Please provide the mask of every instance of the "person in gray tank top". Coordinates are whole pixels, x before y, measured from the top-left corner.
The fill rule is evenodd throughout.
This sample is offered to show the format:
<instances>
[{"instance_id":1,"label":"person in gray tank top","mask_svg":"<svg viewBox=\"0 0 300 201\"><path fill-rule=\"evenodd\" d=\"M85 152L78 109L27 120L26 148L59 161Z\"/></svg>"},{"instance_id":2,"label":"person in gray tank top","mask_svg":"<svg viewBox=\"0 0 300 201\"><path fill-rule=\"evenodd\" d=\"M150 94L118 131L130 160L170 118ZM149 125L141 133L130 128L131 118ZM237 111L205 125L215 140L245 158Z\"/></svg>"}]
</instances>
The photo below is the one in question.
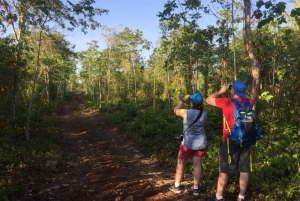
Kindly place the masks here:
<instances>
[{"instance_id":1,"label":"person in gray tank top","mask_svg":"<svg viewBox=\"0 0 300 201\"><path fill-rule=\"evenodd\" d=\"M200 180L202 172L201 163L202 158L205 154L206 149L207 145L207 141L204 126L206 122L207 118L207 112L203 110L203 98L201 94L197 92L191 95L185 95L183 99L178 104L174 109L175 115L183 118L183 139L179 147L177 164L175 176L175 183L168 188L175 193L182 193L182 188L180 187L180 183L183 176L184 170L184 166L187 160L192 159L194 168L194 185L193 196L199 196L200 192ZM185 102L190 101L192 109L182 109ZM202 115L199 117L197 116Z\"/></svg>"}]
</instances>

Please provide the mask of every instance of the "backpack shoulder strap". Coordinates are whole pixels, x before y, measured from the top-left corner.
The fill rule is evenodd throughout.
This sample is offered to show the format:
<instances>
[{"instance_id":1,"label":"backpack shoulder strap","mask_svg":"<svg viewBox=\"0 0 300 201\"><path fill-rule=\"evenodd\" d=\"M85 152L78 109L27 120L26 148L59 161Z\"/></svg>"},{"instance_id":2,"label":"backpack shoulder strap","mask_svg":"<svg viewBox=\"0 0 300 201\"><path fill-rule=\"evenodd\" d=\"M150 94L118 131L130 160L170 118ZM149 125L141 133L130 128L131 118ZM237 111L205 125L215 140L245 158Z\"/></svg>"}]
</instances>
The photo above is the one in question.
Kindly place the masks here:
<instances>
[{"instance_id":1,"label":"backpack shoulder strap","mask_svg":"<svg viewBox=\"0 0 300 201\"><path fill-rule=\"evenodd\" d=\"M245 105L250 106L250 104L249 99L244 99L241 101L236 100L238 99L232 98L231 97L231 101L235 104L233 105L237 106L241 104Z\"/></svg>"},{"instance_id":2,"label":"backpack shoulder strap","mask_svg":"<svg viewBox=\"0 0 300 201\"><path fill-rule=\"evenodd\" d=\"M231 98L231 101L235 104L239 103L239 101L237 99L233 98Z\"/></svg>"}]
</instances>

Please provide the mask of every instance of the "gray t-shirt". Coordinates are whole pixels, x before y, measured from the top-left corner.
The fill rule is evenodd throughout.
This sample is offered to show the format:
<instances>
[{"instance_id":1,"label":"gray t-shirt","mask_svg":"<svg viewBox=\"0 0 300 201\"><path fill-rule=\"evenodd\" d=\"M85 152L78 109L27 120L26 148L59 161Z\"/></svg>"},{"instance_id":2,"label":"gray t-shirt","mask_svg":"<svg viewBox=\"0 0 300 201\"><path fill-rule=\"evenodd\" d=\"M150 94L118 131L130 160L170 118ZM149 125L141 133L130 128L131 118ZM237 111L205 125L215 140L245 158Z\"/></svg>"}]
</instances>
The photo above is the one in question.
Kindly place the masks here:
<instances>
[{"instance_id":1,"label":"gray t-shirt","mask_svg":"<svg viewBox=\"0 0 300 201\"><path fill-rule=\"evenodd\" d=\"M206 122L207 118L207 112L203 111L201 116L198 121L194 123L191 127L189 127L194 121L197 117L200 111L198 110L190 109L188 110L187 111L187 116L186 120L183 120L183 131L187 130L186 131L183 136L183 139L182 144L188 148L188 149L197 150L206 148L207 144L207 141L204 126Z\"/></svg>"}]
</instances>

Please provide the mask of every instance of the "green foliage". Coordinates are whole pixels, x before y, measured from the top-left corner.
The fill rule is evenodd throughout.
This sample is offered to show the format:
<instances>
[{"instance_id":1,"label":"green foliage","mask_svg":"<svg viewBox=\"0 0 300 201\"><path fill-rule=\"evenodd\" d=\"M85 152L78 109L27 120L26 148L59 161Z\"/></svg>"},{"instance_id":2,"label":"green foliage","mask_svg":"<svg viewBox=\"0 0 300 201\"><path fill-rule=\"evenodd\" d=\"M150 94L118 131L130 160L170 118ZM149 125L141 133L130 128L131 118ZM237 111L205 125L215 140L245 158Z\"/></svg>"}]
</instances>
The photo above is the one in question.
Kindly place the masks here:
<instances>
[{"instance_id":1,"label":"green foliage","mask_svg":"<svg viewBox=\"0 0 300 201\"><path fill-rule=\"evenodd\" d=\"M114 126L117 126L125 132L140 146L146 149L149 154L157 157L165 159L166 165L175 162L168 160L177 154L178 142L174 137L180 134L182 127L180 119L172 116L167 115L165 111L161 110L152 110L151 108L145 109L144 105L132 103L128 104L124 104L116 109L111 113L106 113L106 118L108 123Z\"/></svg>"},{"instance_id":2,"label":"green foliage","mask_svg":"<svg viewBox=\"0 0 300 201\"><path fill-rule=\"evenodd\" d=\"M10 171L19 172L28 164L45 160L57 156L56 147L51 143L56 137L48 133L45 114L51 112L66 96L68 91L81 90L90 108L97 109L106 114L107 121L110 125L119 127L139 145L145 148L150 155L158 158L166 164L175 166L179 142L173 139L182 131L182 119L172 114L173 104L187 92L198 90L205 96L218 90L222 84L233 80L233 50L236 48L237 78L245 81L249 86L252 82L251 67L245 48L244 34L237 27L241 15L236 11L235 20L231 28L230 3L223 1L211 1L222 6L220 18L215 25L199 29L198 23L201 17L200 11L208 12L199 0L167 1L163 12L159 13L163 35L163 39L146 64L142 58L141 51L149 49L150 44L139 30L133 31L126 27L122 32L117 33L112 30L107 38L107 42L112 41L109 48L100 51L96 41L91 41L89 49L78 54L83 67L80 73L80 84L76 83L77 79L75 72L75 52L61 34L52 32L40 23L47 14L53 16L52 20L63 28L72 29L80 25L85 33L87 27L94 29L100 25L93 18L108 11L91 7L92 1L81 1L77 4L50 1L44 5L39 1L29 1L30 18L19 27L20 33L16 38L0 38L0 93L1 97L0 106L1 146L0 169L5 172ZM292 9L290 15L283 15L286 8L286 2L266 1L261 0L256 3L257 8L252 15L258 20L258 29L253 29L253 45L260 67L260 90L259 98L256 102L256 119L261 128L263 140L258 143L256 151L253 155L253 169L249 189L249 197L253 200L290 200L299 198L300 175L299 160L299 145L300 105L298 99L300 87L299 48L299 5ZM213 194L218 173L218 152L221 135L222 114L219 109L207 105L208 118L206 129L209 146L208 152L203 160L203 183ZM30 28L39 26L47 32L43 36L39 76L36 88L36 96L33 101L31 125L33 139L28 143L24 143L22 135L28 107L28 99L30 95L36 59L36 43L37 32ZM22 14L23 9L4 10L4 3L0 3L3 19L0 23L1 31L6 32L7 23L16 22ZM238 180L236 176L230 179L228 190L236 193ZM9 122L11 115L10 107L16 103L16 116L13 123ZM0 198L6 199L8 192L15 190L2 188ZM234 27L237 34L233 45L230 40ZM295 26L280 27L290 19ZM192 173L192 166L189 162L186 169L187 173ZM84 19L88 16L91 21L87 24ZM49 125L56 124L49 121Z\"/></svg>"},{"instance_id":3,"label":"green foliage","mask_svg":"<svg viewBox=\"0 0 300 201\"><path fill-rule=\"evenodd\" d=\"M19 182L19 178L23 175L26 175L30 167L45 164L46 160L57 159L60 157L61 151L58 143L57 142L61 136L58 132L57 127L58 122L56 120L49 118L44 118L41 124L40 129L32 133L32 138L29 142L25 142L23 134L24 130L16 126L12 127L7 125L3 127L0 131L0 169L1 173L0 180L0 200L5 200L8 195L18 193L23 190L16 184Z\"/></svg>"},{"instance_id":4,"label":"green foliage","mask_svg":"<svg viewBox=\"0 0 300 201\"><path fill-rule=\"evenodd\" d=\"M183 22L187 23L191 25L196 26L197 24L197 20L201 18L201 14L200 10L203 10L204 12L208 12L208 7L202 5L200 0L184 0L182 4L179 2L173 1L169 1L165 4L163 12L159 12L158 17L159 17L161 22L165 21L166 22L168 23L167 29L169 30L174 29L178 29ZM180 12L174 12L177 11L179 7L181 8Z\"/></svg>"},{"instance_id":5,"label":"green foliage","mask_svg":"<svg viewBox=\"0 0 300 201\"><path fill-rule=\"evenodd\" d=\"M275 4L274 5L272 1L268 1L264 2L263 0L259 0L256 4L257 8L254 12L253 15L256 19L261 19L258 24L258 28L260 28L266 25L274 20L278 20L278 24L287 23L287 22L285 18L282 14L285 10L286 8L286 3L284 2L279 2ZM264 5L265 9L263 10L261 9Z\"/></svg>"},{"instance_id":6,"label":"green foliage","mask_svg":"<svg viewBox=\"0 0 300 201\"><path fill-rule=\"evenodd\" d=\"M116 126L128 135L132 139L136 142L137 146L141 146L151 156L159 158L161 162L173 168L176 163L178 148L180 142L173 138L182 132L182 118L176 117L173 113L170 117L166 110L153 110L152 108L148 108L141 104L129 103L131 104L124 104L116 108L108 113L104 113L107 123L112 126ZM209 113L215 111L217 115L210 115L206 127L206 131L209 143L209 148L205 157L203 160L204 180L204 186L215 186L216 175L218 174L218 149L221 137L221 125L222 119L219 111L212 107L208 107L206 109ZM186 174L192 174L192 164L188 163L186 169Z\"/></svg>"},{"instance_id":7,"label":"green foliage","mask_svg":"<svg viewBox=\"0 0 300 201\"><path fill-rule=\"evenodd\" d=\"M300 133L295 126L277 127L272 132L268 132L274 122L270 121L271 116L263 113L265 111L260 111L257 115L262 131L263 140L259 141L252 153L252 160L253 172L251 173L249 189L247 195L252 199L281 200L289 200L299 196L299 185L300 165L299 161L300 153L298 147L300 146L299 139ZM170 116L165 110L154 110L142 104L129 103L119 106L105 114L107 122L112 126L117 126L131 138L135 141L137 146L141 146L151 156L159 158L161 162L172 167L176 164L176 160L179 142L174 140L174 136L180 134L182 127L182 119L173 115ZM203 187L209 189L214 193L214 188L217 180L218 170L218 160L219 144L221 140L222 124L222 113L220 109L210 106L206 106L205 109L208 113L208 120L205 127L209 146L206 154L202 161L203 167ZM269 106L272 96L267 91L262 94L258 104L259 107L271 108ZM238 175L230 177L228 185L228 192L235 193L238 189ZM193 171L192 162L186 164L186 174L192 174Z\"/></svg>"},{"instance_id":8,"label":"green foliage","mask_svg":"<svg viewBox=\"0 0 300 201\"><path fill-rule=\"evenodd\" d=\"M269 104L270 100L271 100L275 97L269 93L271 92L267 91L263 91L265 92L262 92L259 98L264 101L267 101Z\"/></svg>"},{"instance_id":9,"label":"green foliage","mask_svg":"<svg viewBox=\"0 0 300 201\"><path fill-rule=\"evenodd\" d=\"M299 185L300 185L299 178L300 165L299 160L300 153L298 148L300 144L298 139L300 132L294 127L287 127L283 130L279 129L275 131L276 135L275 137L268 136L265 132L262 140L257 146L256 153L252 155L255 163L253 163L255 176L252 176L250 184L254 192L267 192L264 194L271 195L272 199L281 200L289 200L294 199L298 197L300 192Z\"/></svg>"}]
</instances>

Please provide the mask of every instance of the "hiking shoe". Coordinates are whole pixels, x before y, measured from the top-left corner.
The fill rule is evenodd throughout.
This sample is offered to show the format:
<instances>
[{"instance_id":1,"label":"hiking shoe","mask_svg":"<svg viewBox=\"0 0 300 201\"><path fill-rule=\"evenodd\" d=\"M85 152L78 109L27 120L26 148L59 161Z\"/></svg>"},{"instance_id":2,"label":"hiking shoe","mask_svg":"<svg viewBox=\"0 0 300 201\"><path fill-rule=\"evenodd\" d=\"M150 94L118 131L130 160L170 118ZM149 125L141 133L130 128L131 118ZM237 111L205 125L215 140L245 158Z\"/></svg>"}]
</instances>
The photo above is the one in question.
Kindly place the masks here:
<instances>
[{"instance_id":1,"label":"hiking shoe","mask_svg":"<svg viewBox=\"0 0 300 201\"><path fill-rule=\"evenodd\" d=\"M177 194L182 192L180 188L179 187L175 187L175 185L171 185L169 188L170 191L172 191Z\"/></svg>"},{"instance_id":2,"label":"hiking shoe","mask_svg":"<svg viewBox=\"0 0 300 201\"><path fill-rule=\"evenodd\" d=\"M198 189L194 189L193 192L193 196L199 196L200 192L200 191L199 187Z\"/></svg>"}]
</instances>

